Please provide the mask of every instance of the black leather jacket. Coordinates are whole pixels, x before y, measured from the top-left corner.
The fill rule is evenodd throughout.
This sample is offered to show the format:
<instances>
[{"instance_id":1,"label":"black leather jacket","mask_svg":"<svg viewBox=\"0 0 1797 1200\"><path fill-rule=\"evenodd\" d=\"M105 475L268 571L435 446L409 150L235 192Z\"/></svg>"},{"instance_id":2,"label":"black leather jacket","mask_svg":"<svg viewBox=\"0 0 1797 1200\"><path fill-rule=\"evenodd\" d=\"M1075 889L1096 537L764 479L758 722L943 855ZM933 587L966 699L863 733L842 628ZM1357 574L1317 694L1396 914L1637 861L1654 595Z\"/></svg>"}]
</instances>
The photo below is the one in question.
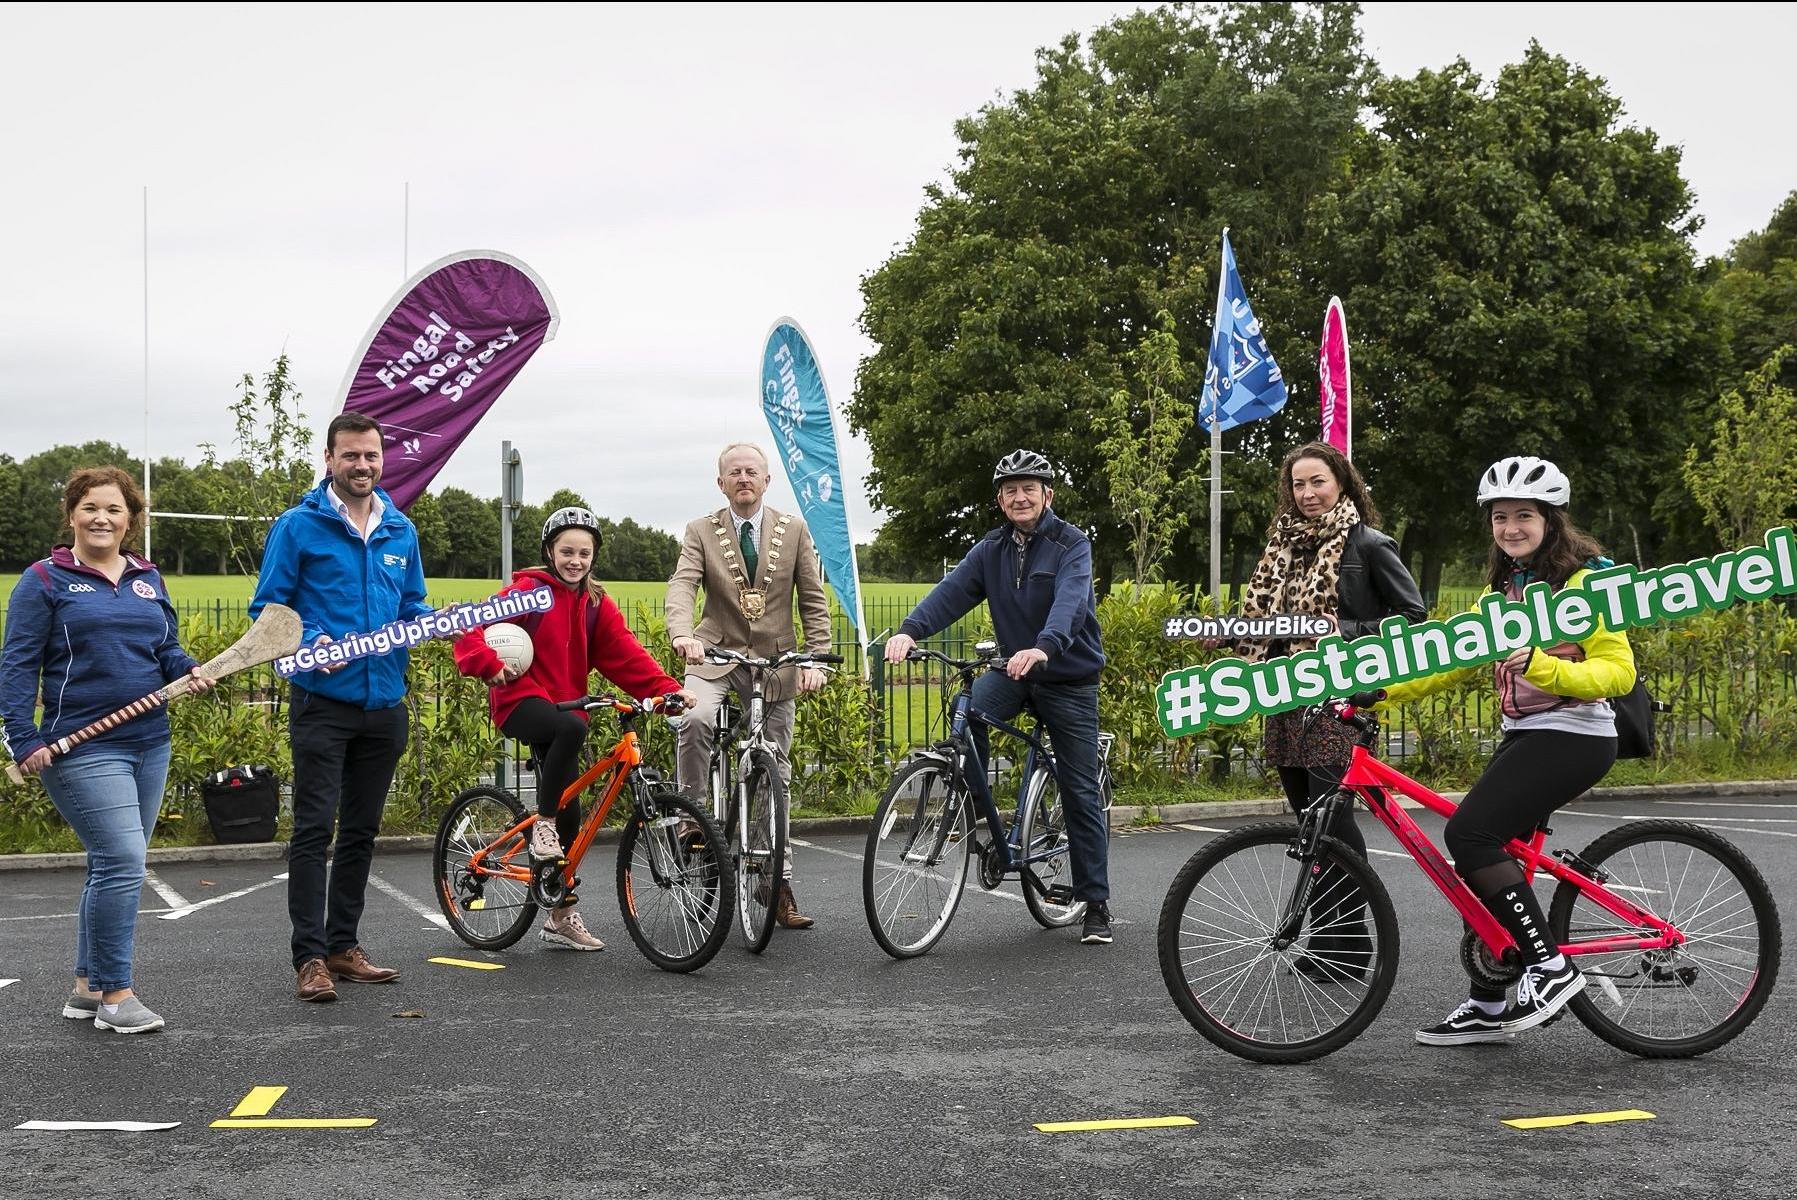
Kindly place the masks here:
<instances>
[{"instance_id":1,"label":"black leather jacket","mask_svg":"<svg viewBox=\"0 0 1797 1200\"><path fill-rule=\"evenodd\" d=\"M1346 541L1339 566L1337 618L1345 641L1378 632L1380 622L1387 617L1402 616L1414 623L1422 620L1428 615L1419 590L1400 559L1394 539L1363 523L1354 526Z\"/></svg>"}]
</instances>

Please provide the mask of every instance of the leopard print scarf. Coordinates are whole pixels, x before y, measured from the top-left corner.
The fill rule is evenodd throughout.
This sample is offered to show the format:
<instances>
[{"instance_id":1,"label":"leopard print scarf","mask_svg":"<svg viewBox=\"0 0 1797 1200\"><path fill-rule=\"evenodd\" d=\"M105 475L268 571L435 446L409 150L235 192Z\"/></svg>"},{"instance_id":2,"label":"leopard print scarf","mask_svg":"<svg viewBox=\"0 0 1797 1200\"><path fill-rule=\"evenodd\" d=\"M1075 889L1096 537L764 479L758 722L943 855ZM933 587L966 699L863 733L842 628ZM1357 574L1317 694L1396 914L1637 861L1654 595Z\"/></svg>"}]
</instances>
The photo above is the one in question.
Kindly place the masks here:
<instances>
[{"instance_id":1,"label":"leopard print scarf","mask_svg":"<svg viewBox=\"0 0 1797 1200\"><path fill-rule=\"evenodd\" d=\"M1242 614L1249 617L1285 613L1333 614L1337 606L1340 561L1349 533L1362 519L1352 500L1344 494L1332 509L1311 519L1290 511L1280 517L1243 593ZM1240 657L1251 661L1261 661L1312 647L1315 643L1308 639L1244 642L1237 646Z\"/></svg>"}]
</instances>

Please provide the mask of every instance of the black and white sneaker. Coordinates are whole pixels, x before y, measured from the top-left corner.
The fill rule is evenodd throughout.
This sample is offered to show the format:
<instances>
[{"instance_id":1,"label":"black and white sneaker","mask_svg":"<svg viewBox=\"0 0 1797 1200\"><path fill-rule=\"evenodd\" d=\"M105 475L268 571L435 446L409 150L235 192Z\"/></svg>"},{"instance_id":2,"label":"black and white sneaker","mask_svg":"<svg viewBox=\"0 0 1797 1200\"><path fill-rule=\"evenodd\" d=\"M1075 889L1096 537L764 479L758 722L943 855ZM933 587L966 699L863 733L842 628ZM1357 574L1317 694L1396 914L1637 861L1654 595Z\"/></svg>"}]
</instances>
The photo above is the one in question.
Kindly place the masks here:
<instances>
[{"instance_id":1,"label":"black and white sneaker","mask_svg":"<svg viewBox=\"0 0 1797 1200\"><path fill-rule=\"evenodd\" d=\"M1103 902L1088 905L1084 920L1081 939L1082 944L1110 944L1113 940L1108 905Z\"/></svg>"},{"instance_id":2,"label":"black and white sneaker","mask_svg":"<svg viewBox=\"0 0 1797 1200\"><path fill-rule=\"evenodd\" d=\"M1567 959L1560 968L1551 970L1535 965L1524 971L1518 982L1515 1002L1502 1014L1502 1027L1506 1032L1513 1033L1533 1028L1551 1021L1586 985L1583 974Z\"/></svg>"},{"instance_id":3,"label":"black and white sneaker","mask_svg":"<svg viewBox=\"0 0 1797 1200\"><path fill-rule=\"evenodd\" d=\"M1514 1036L1504 1028L1502 1022L1504 1014L1490 1015L1481 1010L1472 1000L1467 999L1439 1024L1416 1031L1415 1038L1419 1044L1431 1046L1450 1046L1467 1044L1507 1042Z\"/></svg>"}]
</instances>

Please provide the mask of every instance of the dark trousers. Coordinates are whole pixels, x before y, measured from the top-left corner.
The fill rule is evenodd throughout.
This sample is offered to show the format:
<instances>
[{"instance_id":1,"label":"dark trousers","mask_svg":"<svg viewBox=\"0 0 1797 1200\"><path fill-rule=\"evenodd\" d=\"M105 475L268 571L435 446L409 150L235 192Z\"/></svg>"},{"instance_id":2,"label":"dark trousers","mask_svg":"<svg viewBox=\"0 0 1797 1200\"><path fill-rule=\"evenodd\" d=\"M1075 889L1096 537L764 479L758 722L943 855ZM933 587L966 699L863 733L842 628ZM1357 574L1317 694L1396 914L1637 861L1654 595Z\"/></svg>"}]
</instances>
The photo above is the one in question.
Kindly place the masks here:
<instances>
[{"instance_id":1,"label":"dark trousers","mask_svg":"<svg viewBox=\"0 0 1797 1200\"><path fill-rule=\"evenodd\" d=\"M297 967L308 959L345 951L358 944L358 930L377 835L387 793L409 736L406 705L370 711L293 686L289 720L293 765L293 829L290 847L288 903L292 932L293 963ZM327 888L327 851L331 859Z\"/></svg>"},{"instance_id":2,"label":"dark trousers","mask_svg":"<svg viewBox=\"0 0 1797 1200\"><path fill-rule=\"evenodd\" d=\"M536 763L538 812L540 817L554 819L564 851L571 846L579 831L581 808L579 797L574 797L564 809L560 807L561 797L580 775L580 753L588 732L588 724L580 713L559 711L546 699L533 696L522 699L500 729L506 736L528 744Z\"/></svg>"},{"instance_id":3,"label":"dark trousers","mask_svg":"<svg viewBox=\"0 0 1797 1200\"><path fill-rule=\"evenodd\" d=\"M1007 722L1018 715L1027 700L1048 731L1055 762L1069 842L1074 898L1100 905L1108 901L1108 831L1099 789L1097 741L1098 729L1098 684L1032 683L1028 677L1015 681L1001 671L988 672L975 681L972 691L973 707L990 716ZM989 760L987 728L973 721L970 736L982 770Z\"/></svg>"}]
</instances>

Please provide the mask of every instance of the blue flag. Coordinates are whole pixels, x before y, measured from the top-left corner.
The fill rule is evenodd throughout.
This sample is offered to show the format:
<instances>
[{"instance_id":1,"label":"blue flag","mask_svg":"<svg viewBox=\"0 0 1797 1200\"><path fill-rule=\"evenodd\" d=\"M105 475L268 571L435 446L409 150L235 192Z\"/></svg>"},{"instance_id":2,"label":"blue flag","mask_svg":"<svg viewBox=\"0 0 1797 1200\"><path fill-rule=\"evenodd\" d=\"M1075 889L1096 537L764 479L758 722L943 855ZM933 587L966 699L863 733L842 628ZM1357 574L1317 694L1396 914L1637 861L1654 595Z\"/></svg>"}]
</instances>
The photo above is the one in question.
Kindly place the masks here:
<instances>
[{"instance_id":1,"label":"blue flag","mask_svg":"<svg viewBox=\"0 0 1797 1200\"><path fill-rule=\"evenodd\" d=\"M762 405L777 445L777 450L818 551L826 579L865 647L866 629L859 596L858 566L849 527L840 469L834 413L813 348L795 321L783 317L770 329L762 360Z\"/></svg>"},{"instance_id":2,"label":"blue flag","mask_svg":"<svg viewBox=\"0 0 1797 1200\"><path fill-rule=\"evenodd\" d=\"M1260 326L1250 307L1225 228L1222 240L1222 265L1215 322L1198 419L1207 429L1218 419L1223 430L1273 415L1286 403L1287 390Z\"/></svg>"}]
</instances>

